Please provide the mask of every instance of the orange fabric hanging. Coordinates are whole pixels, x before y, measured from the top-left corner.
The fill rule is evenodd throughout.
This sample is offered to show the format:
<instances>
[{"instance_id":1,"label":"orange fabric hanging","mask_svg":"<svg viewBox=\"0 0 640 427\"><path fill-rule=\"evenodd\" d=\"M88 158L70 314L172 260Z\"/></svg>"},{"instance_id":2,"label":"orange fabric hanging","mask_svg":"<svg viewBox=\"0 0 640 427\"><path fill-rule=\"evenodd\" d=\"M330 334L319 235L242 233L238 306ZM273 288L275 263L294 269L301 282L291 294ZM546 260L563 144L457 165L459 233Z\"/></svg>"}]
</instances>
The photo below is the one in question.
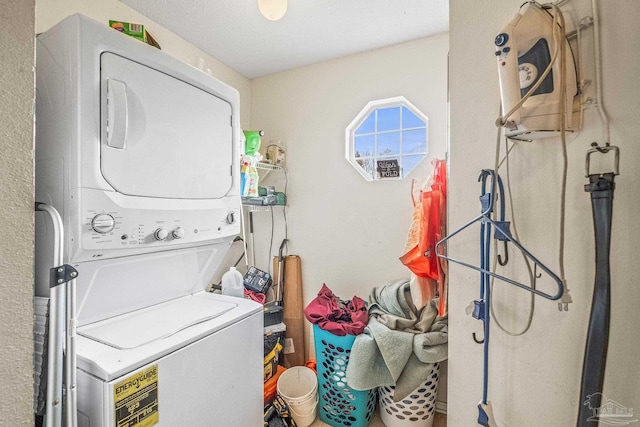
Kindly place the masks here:
<instances>
[{"instance_id":1,"label":"orange fabric hanging","mask_svg":"<svg viewBox=\"0 0 640 427\"><path fill-rule=\"evenodd\" d=\"M442 317L447 311L447 299L446 278L444 261L437 258L435 251L435 244L445 236L446 228L446 163L440 159L435 159L432 163L434 167L432 182L428 191L421 190L419 200L414 200L414 210L412 224L403 255L400 259L417 277L431 279L437 282L440 300L439 313ZM428 286L429 280L420 280L420 283Z\"/></svg>"}]
</instances>

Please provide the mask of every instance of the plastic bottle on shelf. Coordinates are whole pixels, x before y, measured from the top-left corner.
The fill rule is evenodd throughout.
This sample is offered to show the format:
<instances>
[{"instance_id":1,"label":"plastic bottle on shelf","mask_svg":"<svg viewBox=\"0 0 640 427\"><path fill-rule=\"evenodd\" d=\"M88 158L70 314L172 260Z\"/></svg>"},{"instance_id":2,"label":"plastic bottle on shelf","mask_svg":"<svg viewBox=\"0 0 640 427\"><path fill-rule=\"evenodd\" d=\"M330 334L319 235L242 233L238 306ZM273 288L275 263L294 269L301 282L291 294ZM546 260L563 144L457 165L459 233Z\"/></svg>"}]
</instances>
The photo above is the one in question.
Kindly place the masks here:
<instances>
[{"instance_id":1,"label":"plastic bottle on shelf","mask_svg":"<svg viewBox=\"0 0 640 427\"><path fill-rule=\"evenodd\" d=\"M263 130L256 131L243 131L244 136L245 140L245 154L249 156L254 156L259 151L261 143L261 137L265 134Z\"/></svg>"},{"instance_id":2,"label":"plastic bottle on shelf","mask_svg":"<svg viewBox=\"0 0 640 427\"><path fill-rule=\"evenodd\" d=\"M241 174L240 195L242 196L246 196L248 195L249 183L249 173L248 171L249 167L249 163L248 162L243 160L241 168Z\"/></svg>"},{"instance_id":3,"label":"plastic bottle on shelf","mask_svg":"<svg viewBox=\"0 0 640 427\"><path fill-rule=\"evenodd\" d=\"M249 180L248 187L248 192L247 197L259 197L258 188L259 177L256 166L256 162L255 160L250 163L248 171L248 176Z\"/></svg>"},{"instance_id":4,"label":"plastic bottle on shelf","mask_svg":"<svg viewBox=\"0 0 640 427\"><path fill-rule=\"evenodd\" d=\"M231 267L222 277L221 284L222 290L222 294L225 295L244 298L244 291L243 276L235 267Z\"/></svg>"}]
</instances>

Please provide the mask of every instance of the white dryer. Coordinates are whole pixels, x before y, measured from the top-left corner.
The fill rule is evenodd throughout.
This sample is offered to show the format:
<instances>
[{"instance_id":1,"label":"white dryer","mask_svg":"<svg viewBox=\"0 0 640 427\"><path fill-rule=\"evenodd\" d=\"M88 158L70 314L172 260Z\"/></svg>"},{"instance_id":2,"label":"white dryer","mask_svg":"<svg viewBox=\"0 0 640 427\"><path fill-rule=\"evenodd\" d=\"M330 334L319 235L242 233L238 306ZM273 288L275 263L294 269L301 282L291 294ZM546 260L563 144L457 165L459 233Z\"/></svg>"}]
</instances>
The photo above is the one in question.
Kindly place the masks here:
<instances>
[{"instance_id":1,"label":"white dryer","mask_svg":"<svg viewBox=\"0 0 640 427\"><path fill-rule=\"evenodd\" d=\"M36 201L53 206L61 215L64 228L64 262L77 269L77 379L78 425L90 427L257 426L262 424L262 306L249 300L210 294L204 290L240 230L239 159L241 154L238 91L150 46L82 16L73 15L37 37L36 88ZM36 296L49 297L49 270L53 265L52 224L39 212L36 216Z\"/></svg>"}]
</instances>

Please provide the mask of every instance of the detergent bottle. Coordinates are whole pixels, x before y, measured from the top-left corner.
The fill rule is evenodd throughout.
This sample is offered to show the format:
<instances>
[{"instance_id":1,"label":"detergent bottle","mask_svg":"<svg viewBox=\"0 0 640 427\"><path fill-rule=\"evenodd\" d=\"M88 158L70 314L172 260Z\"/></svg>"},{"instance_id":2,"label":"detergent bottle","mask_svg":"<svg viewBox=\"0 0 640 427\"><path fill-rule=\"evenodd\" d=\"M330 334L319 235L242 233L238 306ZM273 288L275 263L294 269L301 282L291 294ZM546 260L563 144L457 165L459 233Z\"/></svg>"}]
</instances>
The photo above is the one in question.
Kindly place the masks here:
<instances>
[{"instance_id":1,"label":"detergent bottle","mask_svg":"<svg viewBox=\"0 0 640 427\"><path fill-rule=\"evenodd\" d=\"M221 280L222 294L225 295L244 298L244 291L243 276L235 267L231 267L229 271L228 271L223 275Z\"/></svg>"},{"instance_id":2,"label":"detergent bottle","mask_svg":"<svg viewBox=\"0 0 640 427\"><path fill-rule=\"evenodd\" d=\"M244 160L242 162L240 180L241 180L240 185L240 195L243 196L247 196L249 187L248 183L249 179L249 162L248 162Z\"/></svg>"},{"instance_id":3,"label":"detergent bottle","mask_svg":"<svg viewBox=\"0 0 640 427\"><path fill-rule=\"evenodd\" d=\"M259 177L256 166L256 161L254 160L250 162L248 172L248 176L249 180L248 187L248 192L247 197L259 197L258 191L258 187Z\"/></svg>"}]
</instances>

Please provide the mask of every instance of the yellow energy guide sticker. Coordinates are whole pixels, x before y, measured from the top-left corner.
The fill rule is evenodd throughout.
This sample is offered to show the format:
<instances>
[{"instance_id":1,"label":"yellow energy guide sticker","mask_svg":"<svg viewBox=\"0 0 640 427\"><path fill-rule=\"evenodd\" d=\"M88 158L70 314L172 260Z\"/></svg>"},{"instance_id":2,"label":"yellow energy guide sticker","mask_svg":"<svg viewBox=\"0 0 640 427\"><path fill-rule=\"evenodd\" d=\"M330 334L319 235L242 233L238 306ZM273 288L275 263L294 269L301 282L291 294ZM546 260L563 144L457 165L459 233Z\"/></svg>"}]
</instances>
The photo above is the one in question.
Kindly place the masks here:
<instances>
[{"instance_id":1,"label":"yellow energy guide sticker","mask_svg":"<svg viewBox=\"0 0 640 427\"><path fill-rule=\"evenodd\" d=\"M149 427L159 423L158 398L158 366L154 365L128 377L114 386L115 427Z\"/></svg>"}]
</instances>

